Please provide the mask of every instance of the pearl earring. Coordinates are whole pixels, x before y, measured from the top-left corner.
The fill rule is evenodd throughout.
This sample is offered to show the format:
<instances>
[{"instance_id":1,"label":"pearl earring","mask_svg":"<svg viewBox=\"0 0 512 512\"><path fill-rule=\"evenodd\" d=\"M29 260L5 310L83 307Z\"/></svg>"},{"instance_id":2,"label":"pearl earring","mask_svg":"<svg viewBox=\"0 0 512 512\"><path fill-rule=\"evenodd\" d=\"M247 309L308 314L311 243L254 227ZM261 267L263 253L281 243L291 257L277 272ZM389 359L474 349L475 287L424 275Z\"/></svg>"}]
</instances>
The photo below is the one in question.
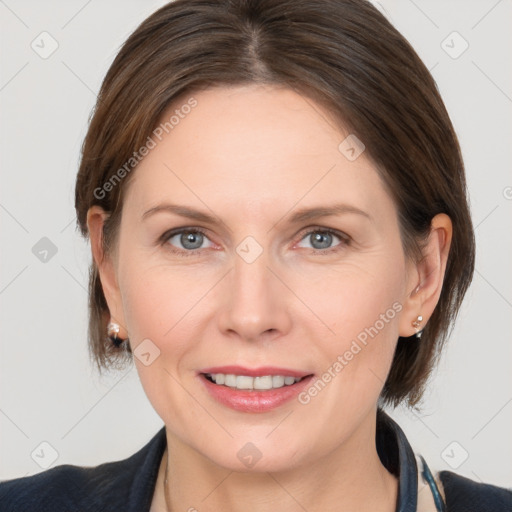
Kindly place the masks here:
<instances>
[{"instance_id":1,"label":"pearl earring","mask_svg":"<svg viewBox=\"0 0 512 512\"><path fill-rule=\"evenodd\" d=\"M422 330L420 330L420 326L423 320L423 317L420 315L418 315L417 319L412 322L411 325L415 328L416 332L415 336L419 339L422 335Z\"/></svg>"},{"instance_id":2,"label":"pearl earring","mask_svg":"<svg viewBox=\"0 0 512 512\"><path fill-rule=\"evenodd\" d=\"M118 336L120 331L120 325L116 323L112 322L110 322L107 327L107 335L112 343L114 344L116 348L119 348L123 341L127 341L122 339Z\"/></svg>"}]
</instances>

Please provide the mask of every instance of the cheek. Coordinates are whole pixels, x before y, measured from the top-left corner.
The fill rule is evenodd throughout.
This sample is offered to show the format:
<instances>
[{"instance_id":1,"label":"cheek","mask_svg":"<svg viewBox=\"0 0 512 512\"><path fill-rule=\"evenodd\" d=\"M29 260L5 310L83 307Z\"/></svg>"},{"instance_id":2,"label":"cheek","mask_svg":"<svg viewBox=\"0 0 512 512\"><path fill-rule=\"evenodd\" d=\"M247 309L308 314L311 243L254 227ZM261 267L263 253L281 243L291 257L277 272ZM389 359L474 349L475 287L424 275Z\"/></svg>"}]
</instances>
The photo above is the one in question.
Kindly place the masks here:
<instances>
[{"instance_id":1,"label":"cheek","mask_svg":"<svg viewBox=\"0 0 512 512\"><path fill-rule=\"evenodd\" d=\"M123 298L123 305L135 363L140 381L148 398L155 410L167 425L173 425L173 429L185 438L187 434L186 426L192 421L205 421L188 394L183 392L183 369L190 370L190 361L200 342L197 326L199 317L204 317L204 308L202 309L200 299L205 293L202 279L198 281L190 272L182 272L163 266L149 266L143 257L138 262L134 259L126 266L120 280ZM154 349L158 355L149 365L144 364L143 359L137 356L147 349L148 338L154 345L149 345L152 358Z\"/></svg>"},{"instance_id":2,"label":"cheek","mask_svg":"<svg viewBox=\"0 0 512 512\"><path fill-rule=\"evenodd\" d=\"M405 270L404 263L399 257L389 258L384 254L373 253L364 260L343 263L343 265L327 267L318 266L291 272L288 278L290 285L307 307L319 320L318 325L325 337L326 345L337 349L343 347L348 342L359 337L362 341L367 328L375 327L383 337L398 335L398 322L405 283ZM371 329L374 337L376 336L375 329Z\"/></svg>"},{"instance_id":3,"label":"cheek","mask_svg":"<svg viewBox=\"0 0 512 512\"><path fill-rule=\"evenodd\" d=\"M346 267L342 270L325 273L320 281L316 282L312 275L303 275L294 285L300 297L304 297L309 308L322 323L315 322L316 329L310 335L321 352L323 373L319 377L320 382L304 395L303 404L311 402L313 409L324 407L328 404L334 415L341 419L349 410L354 412L375 403L381 391L390 368L399 334L399 321L403 298L403 291L405 283L403 262L397 256L392 264L386 263L386 257L374 259L374 264ZM304 282L310 283L306 289ZM317 401L316 395L323 397Z\"/></svg>"},{"instance_id":4,"label":"cheek","mask_svg":"<svg viewBox=\"0 0 512 512\"><path fill-rule=\"evenodd\" d=\"M164 263L158 264L151 264L151 257L141 253L126 259L120 277L120 287L122 291L123 305L128 329L131 338L135 344L145 338L153 339L158 345L165 344L173 338L173 349L179 350L179 341L185 338L183 331L192 317L201 311L201 298L211 286L210 282L213 278L210 271L211 280L208 276L183 266L179 268ZM174 336L176 332L180 332L179 340Z\"/></svg>"}]
</instances>

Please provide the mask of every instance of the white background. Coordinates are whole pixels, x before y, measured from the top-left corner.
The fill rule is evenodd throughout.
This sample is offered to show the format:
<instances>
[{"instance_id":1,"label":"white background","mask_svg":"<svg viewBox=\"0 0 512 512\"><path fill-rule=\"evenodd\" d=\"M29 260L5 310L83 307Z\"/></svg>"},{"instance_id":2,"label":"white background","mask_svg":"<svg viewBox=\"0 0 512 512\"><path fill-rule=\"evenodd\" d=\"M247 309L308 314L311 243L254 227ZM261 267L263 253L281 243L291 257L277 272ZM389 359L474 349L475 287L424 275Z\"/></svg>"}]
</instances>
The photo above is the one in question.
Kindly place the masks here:
<instances>
[{"instance_id":1,"label":"white background","mask_svg":"<svg viewBox=\"0 0 512 512\"><path fill-rule=\"evenodd\" d=\"M30 455L45 440L55 449L58 464L92 465L127 457L144 445L163 424L144 394L135 369L100 379L88 361L86 344L88 248L75 231L74 190L79 150L100 83L122 42L144 18L165 2L159 1L26 1L0 0L2 60L0 69L1 175L0 204L1 243L0 292L1 340L0 371L0 479L19 477L43 471ZM512 305L511 266L512 182L511 169L512 117L511 36L512 2L508 0L382 0L378 6L413 45L435 77L458 134L465 159L478 247L475 277L440 365L433 378L420 415L400 408L390 413L404 429L415 451L423 454L433 471L449 469L475 480L510 487L512 483L512 440L511 311ZM30 45L45 30L59 43L56 52L43 60ZM58 252L44 264L31 250L42 237L50 238ZM458 53L465 44L455 31L470 45L456 60L445 52Z\"/></svg>"}]
</instances>

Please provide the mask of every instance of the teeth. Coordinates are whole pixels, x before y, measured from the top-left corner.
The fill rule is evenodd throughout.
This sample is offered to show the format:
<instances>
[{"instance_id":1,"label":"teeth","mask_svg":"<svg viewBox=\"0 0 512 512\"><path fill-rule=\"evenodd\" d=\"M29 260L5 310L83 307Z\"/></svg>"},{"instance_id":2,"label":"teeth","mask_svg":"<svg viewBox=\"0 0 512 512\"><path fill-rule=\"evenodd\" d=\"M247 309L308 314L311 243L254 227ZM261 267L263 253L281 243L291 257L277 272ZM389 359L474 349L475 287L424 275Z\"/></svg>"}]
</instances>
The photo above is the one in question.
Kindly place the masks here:
<instances>
[{"instance_id":1,"label":"teeth","mask_svg":"<svg viewBox=\"0 0 512 512\"><path fill-rule=\"evenodd\" d=\"M260 377L256 377L252 380L254 380L254 389L264 390L268 390L273 388L273 380L272 376L264 376Z\"/></svg>"},{"instance_id":2,"label":"teeth","mask_svg":"<svg viewBox=\"0 0 512 512\"><path fill-rule=\"evenodd\" d=\"M224 377L225 382L223 383L227 386L232 387L236 387L236 376L232 374L226 375L220 374L218 374L223 376L220 378ZM212 374L212 377L215 381L216 383L216 374L214 377Z\"/></svg>"},{"instance_id":3,"label":"teeth","mask_svg":"<svg viewBox=\"0 0 512 512\"><path fill-rule=\"evenodd\" d=\"M238 389L253 389L254 380L252 377L246 376L237 376L236 379L236 386L234 386Z\"/></svg>"},{"instance_id":4,"label":"teeth","mask_svg":"<svg viewBox=\"0 0 512 512\"><path fill-rule=\"evenodd\" d=\"M290 376L283 376L279 375L269 376L271 375L254 377L242 375L226 374L217 373L219 374L208 374L214 382L219 385L223 385L242 390L264 390L277 389L282 387L291 385L303 379Z\"/></svg>"},{"instance_id":5,"label":"teeth","mask_svg":"<svg viewBox=\"0 0 512 512\"><path fill-rule=\"evenodd\" d=\"M272 379L272 387L277 388L281 387L283 386L285 382L285 378L282 376L273 376Z\"/></svg>"}]
</instances>

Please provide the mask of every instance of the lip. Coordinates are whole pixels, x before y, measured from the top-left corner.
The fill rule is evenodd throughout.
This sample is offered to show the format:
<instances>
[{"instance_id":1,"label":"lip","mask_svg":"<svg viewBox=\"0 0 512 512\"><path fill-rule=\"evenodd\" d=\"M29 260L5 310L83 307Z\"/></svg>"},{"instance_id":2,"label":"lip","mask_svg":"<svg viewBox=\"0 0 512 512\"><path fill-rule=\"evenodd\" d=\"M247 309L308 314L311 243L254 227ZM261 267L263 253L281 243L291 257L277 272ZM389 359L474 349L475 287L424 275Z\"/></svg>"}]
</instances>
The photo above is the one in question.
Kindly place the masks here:
<instances>
[{"instance_id":1,"label":"lip","mask_svg":"<svg viewBox=\"0 0 512 512\"><path fill-rule=\"evenodd\" d=\"M251 369L237 365L230 365L224 366L206 368L198 371L198 374L208 373L213 374L219 373L226 374L244 375L254 377L270 375L273 376L275 375L292 376L296 378L302 378L312 374L314 372L305 372L279 367L268 366Z\"/></svg>"},{"instance_id":2,"label":"lip","mask_svg":"<svg viewBox=\"0 0 512 512\"><path fill-rule=\"evenodd\" d=\"M262 413L274 410L297 397L310 383L314 376L312 373L302 372L295 370L273 367L262 367L251 369L238 366L224 366L207 368L197 373L199 379L211 397L219 403L229 408L240 412L251 413ZM205 373L218 373L253 376L278 375L291 376L303 379L299 382L291 385L286 385L278 389L264 390L240 390L213 383L205 377Z\"/></svg>"}]
</instances>

